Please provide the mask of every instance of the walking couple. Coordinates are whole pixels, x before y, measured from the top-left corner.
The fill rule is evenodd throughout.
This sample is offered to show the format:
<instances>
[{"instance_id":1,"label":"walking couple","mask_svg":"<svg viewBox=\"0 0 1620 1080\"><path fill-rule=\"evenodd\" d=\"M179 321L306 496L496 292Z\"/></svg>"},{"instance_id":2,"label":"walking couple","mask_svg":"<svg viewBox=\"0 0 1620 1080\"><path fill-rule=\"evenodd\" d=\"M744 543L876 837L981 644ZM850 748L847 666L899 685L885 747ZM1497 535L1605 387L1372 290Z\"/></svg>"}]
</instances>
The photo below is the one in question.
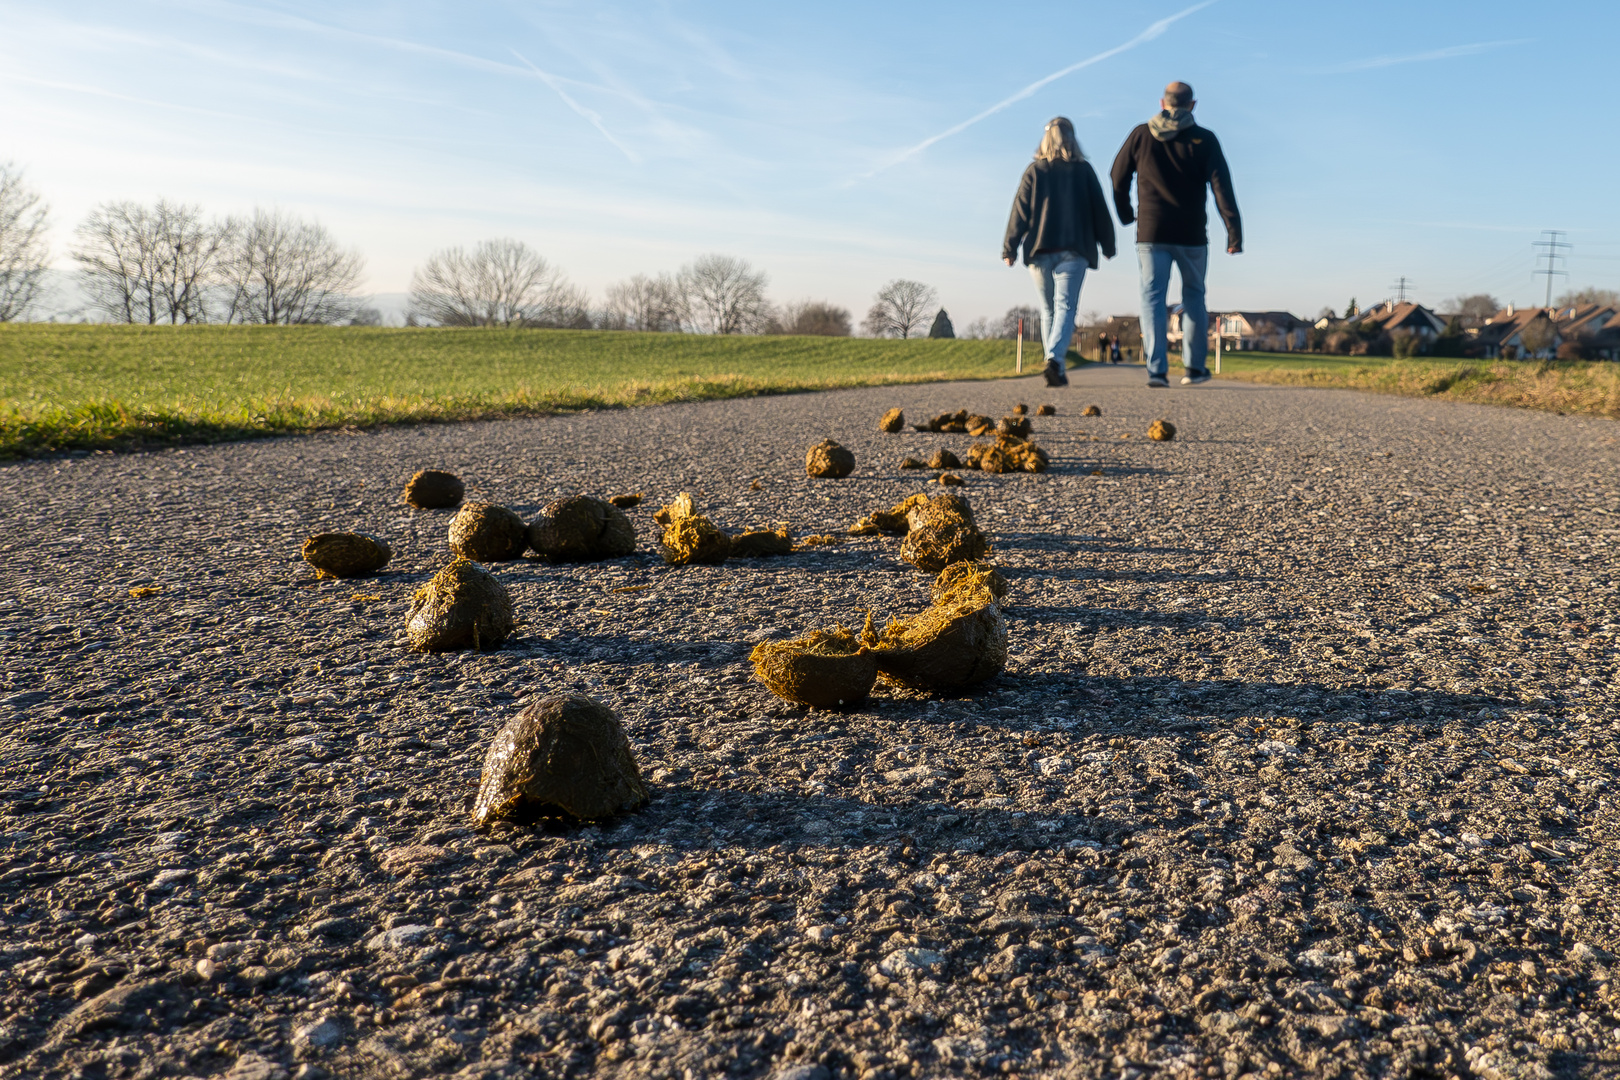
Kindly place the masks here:
<instances>
[{"instance_id":1,"label":"walking couple","mask_svg":"<svg viewBox=\"0 0 1620 1080\"><path fill-rule=\"evenodd\" d=\"M1150 387L1168 386L1166 301L1172 265L1179 270L1182 289L1184 386L1209 380L1206 364L1208 322L1204 284L1208 258L1205 186L1210 187L1227 231L1227 253L1241 252L1241 225L1226 161L1214 133L1195 124L1193 90L1187 83L1173 82L1166 88L1159 113L1132 131L1115 159L1111 174L1115 204L1122 225L1137 221L1136 245L1141 274L1142 336ZM1011 267L1020 247L1041 296L1045 376L1048 386L1067 386L1065 357L1074 329L1079 294L1087 268L1097 269L1098 248L1110 260L1116 255L1114 228L1098 178L1081 151L1069 119L1059 116L1048 123L1034 160L1026 169L1015 197L1003 245L1003 261ZM1133 175L1137 182L1139 212L1133 213L1130 192Z\"/></svg>"}]
</instances>

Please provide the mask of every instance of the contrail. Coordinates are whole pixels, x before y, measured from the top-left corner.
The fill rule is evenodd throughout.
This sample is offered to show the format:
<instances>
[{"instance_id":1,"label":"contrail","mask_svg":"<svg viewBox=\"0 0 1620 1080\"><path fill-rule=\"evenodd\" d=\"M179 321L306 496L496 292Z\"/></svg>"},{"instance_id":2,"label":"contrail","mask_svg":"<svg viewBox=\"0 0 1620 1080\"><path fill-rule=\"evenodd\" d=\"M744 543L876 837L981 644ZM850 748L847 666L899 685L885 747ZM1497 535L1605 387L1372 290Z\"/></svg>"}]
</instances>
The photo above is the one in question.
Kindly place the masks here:
<instances>
[{"instance_id":1,"label":"contrail","mask_svg":"<svg viewBox=\"0 0 1620 1080\"><path fill-rule=\"evenodd\" d=\"M1383 68L1401 64L1442 60L1472 55L1498 48L1529 43L1535 39L1511 39L1458 45L1422 53L1397 56L1384 56L1349 62L1324 69L1324 73L1346 73Z\"/></svg>"},{"instance_id":2,"label":"contrail","mask_svg":"<svg viewBox=\"0 0 1620 1080\"><path fill-rule=\"evenodd\" d=\"M1162 35L1171 25L1213 4L1218 0L1205 0L1178 13L1156 21L1135 37L1122 44L1064 68L1035 82L968 119L901 152L876 168L861 175L862 179L868 178L916 155L939 141L954 135L1021 100L1028 98L1047 85L1070 74L1135 48Z\"/></svg>"},{"instance_id":3,"label":"contrail","mask_svg":"<svg viewBox=\"0 0 1620 1080\"><path fill-rule=\"evenodd\" d=\"M641 165L641 158L632 150L618 139L607 129L598 113L584 106L568 94L554 77L539 68L513 48L511 52L551 89L577 114L592 124L614 147L618 149L634 164Z\"/></svg>"}]
</instances>

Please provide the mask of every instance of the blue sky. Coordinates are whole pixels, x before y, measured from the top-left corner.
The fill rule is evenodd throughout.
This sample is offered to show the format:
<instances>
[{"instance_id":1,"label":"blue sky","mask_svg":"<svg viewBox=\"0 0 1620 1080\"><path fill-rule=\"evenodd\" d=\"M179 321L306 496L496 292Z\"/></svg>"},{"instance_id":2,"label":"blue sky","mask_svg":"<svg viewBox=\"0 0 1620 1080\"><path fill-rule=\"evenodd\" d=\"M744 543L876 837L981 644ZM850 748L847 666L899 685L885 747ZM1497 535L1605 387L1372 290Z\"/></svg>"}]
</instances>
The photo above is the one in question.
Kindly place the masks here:
<instances>
[{"instance_id":1,"label":"blue sky","mask_svg":"<svg viewBox=\"0 0 1620 1080\"><path fill-rule=\"evenodd\" d=\"M1620 8L1611 3L1384 2L1326 5L1241 0L1084 3L822 3L302 2L0 0L0 159L14 159L53 205L61 266L72 227L97 201L170 197L226 214L272 204L316 217L366 256L368 290L404 291L413 266L437 247L511 235L537 247L593 293L629 274L673 269L703 251L742 255L770 273L774 299L828 298L862 313L883 281L904 276L935 284L958 324L1032 300L1027 274L997 261L1010 196L1048 118L1067 114L1103 178L1123 137L1150 114L1168 78L1196 86L1199 118L1223 140L1245 221L1246 254L1212 257L1212 306L1286 308L1299 314L1382 298L1403 274L1426 303L1477 290L1526 303L1540 300L1531 244L1545 228L1569 229L1571 284L1620 288L1620 144L1611 136L1613 58ZM1081 307L1107 313L1135 310L1136 265L1127 255L1088 279ZM1020 97L1033 83L1094 59Z\"/></svg>"}]
</instances>

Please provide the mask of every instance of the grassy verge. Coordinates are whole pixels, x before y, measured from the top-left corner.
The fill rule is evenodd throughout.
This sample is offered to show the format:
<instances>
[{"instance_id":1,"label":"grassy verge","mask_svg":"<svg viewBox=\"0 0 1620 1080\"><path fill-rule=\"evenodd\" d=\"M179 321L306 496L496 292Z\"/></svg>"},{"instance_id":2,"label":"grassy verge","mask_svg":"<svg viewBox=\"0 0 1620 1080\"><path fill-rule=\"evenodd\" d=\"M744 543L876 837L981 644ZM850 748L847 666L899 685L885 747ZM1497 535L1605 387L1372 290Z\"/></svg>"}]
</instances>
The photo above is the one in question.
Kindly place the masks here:
<instances>
[{"instance_id":1,"label":"grassy verge","mask_svg":"<svg viewBox=\"0 0 1620 1080\"><path fill-rule=\"evenodd\" d=\"M311 327L152 327L0 324L0 456L11 457L56 450L219 440L347 426L535 415L580 409L738 397L829 388L1004 377L1013 373L1012 343L992 341L904 341L795 337L723 337L591 331L399 329Z\"/></svg>"},{"instance_id":2,"label":"grassy verge","mask_svg":"<svg viewBox=\"0 0 1620 1080\"><path fill-rule=\"evenodd\" d=\"M1620 419L1620 364L1577 361L1502 361L1339 357L1310 354L1228 353L1222 359L1222 377L1249 382L1304 386L1349 388L1418 397L1432 397Z\"/></svg>"}]
</instances>

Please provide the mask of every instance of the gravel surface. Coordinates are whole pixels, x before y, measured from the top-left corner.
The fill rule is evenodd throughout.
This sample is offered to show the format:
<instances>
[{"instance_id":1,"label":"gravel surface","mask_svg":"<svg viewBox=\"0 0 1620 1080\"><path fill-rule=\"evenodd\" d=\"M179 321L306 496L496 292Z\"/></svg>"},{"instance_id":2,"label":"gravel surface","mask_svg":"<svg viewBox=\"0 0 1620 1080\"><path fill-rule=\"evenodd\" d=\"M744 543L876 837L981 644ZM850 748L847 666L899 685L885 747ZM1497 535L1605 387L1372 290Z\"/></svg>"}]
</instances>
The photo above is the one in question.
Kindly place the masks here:
<instances>
[{"instance_id":1,"label":"gravel surface","mask_svg":"<svg viewBox=\"0 0 1620 1080\"><path fill-rule=\"evenodd\" d=\"M0 542L0 1075L101 1077L543 1076L776 1077L1381 1075L1531 1077L1620 1074L1616 900L1616 425L1608 421L1349 393L1228 384L1150 392L1135 368L1079 370L1065 393L1024 381L878 389L28 462L0 468L8 525ZM898 560L898 538L861 538L779 559L666 569L650 515L681 489L727 529L789 521L799 535L832 532L925 486L899 459L968 448L968 436L877 433L879 414L901 404L912 421L960 407L999 417L1018 401L1060 406L1034 425L1055 466L1045 475L967 473L967 494L1011 584L1009 669L960 701L881 690L857 713L808 713L770 696L745 662L753 642L925 607L929 580ZM638 555L589 566L495 563L521 620L515 637L493 654L418 655L404 645L409 595L445 562L449 511L411 511L398 492L417 468L445 468L528 518L560 494L644 492ZM597 826L470 829L469 810L488 736L527 701L562 690L593 694L622 715L654 797L644 810ZM374 580L317 582L298 554L309 533L354 528L386 538L395 561ZM856 452L857 473L836 482L803 476L805 448L830 435ZM1174 443L1145 439L1158 417L1176 423Z\"/></svg>"}]
</instances>

